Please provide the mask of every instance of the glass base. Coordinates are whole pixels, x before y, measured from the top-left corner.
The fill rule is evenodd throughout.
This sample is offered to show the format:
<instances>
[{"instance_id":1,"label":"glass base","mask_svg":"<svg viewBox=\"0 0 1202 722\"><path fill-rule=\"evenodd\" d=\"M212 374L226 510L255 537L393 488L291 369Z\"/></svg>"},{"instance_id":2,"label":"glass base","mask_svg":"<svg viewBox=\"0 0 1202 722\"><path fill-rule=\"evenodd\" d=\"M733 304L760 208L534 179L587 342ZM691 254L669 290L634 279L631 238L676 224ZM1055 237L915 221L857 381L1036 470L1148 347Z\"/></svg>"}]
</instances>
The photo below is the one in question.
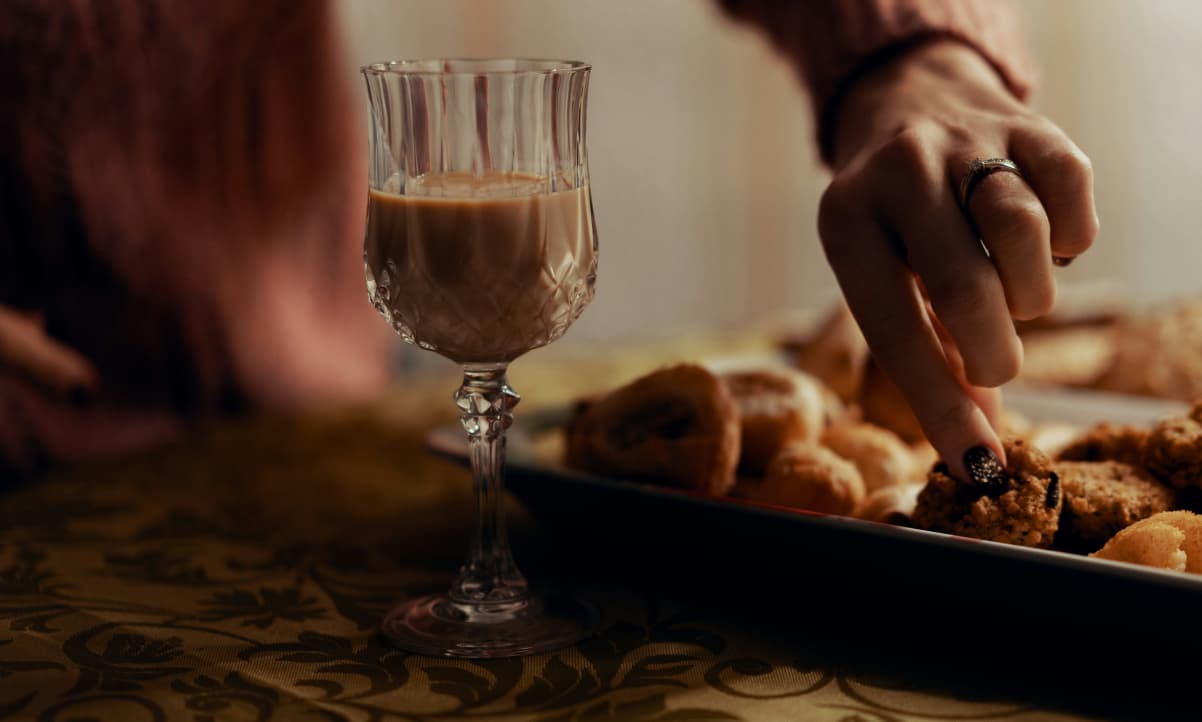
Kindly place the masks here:
<instances>
[{"instance_id":1,"label":"glass base","mask_svg":"<svg viewBox=\"0 0 1202 722\"><path fill-rule=\"evenodd\" d=\"M572 645L593 633L598 623L598 614L589 604L570 596L550 594L512 603L479 605L454 602L444 594L410 600L393 609L384 617L382 633L401 649L425 655L466 658L490 658L523 656L558 650Z\"/></svg>"}]
</instances>

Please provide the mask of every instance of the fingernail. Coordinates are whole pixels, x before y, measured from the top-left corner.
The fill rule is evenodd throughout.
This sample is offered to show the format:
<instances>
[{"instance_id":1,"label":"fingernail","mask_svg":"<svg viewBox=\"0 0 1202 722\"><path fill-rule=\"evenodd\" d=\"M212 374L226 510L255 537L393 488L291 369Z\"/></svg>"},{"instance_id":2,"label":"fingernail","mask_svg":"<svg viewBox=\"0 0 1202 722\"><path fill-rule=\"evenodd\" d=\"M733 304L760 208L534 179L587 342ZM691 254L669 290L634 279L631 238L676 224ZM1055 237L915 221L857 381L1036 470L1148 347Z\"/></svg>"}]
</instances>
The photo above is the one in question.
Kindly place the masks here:
<instances>
[{"instance_id":1,"label":"fingernail","mask_svg":"<svg viewBox=\"0 0 1202 722\"><path fill-rule=\"evenodd\" d=\"M1076 257L1053 256L1053 264L1058 267L1067 267L1074 261Z\"/></svg>"},{"instance_id":2,"label":"fingernail","mask_svg":"<svg viewBox=\"0 0 1202 722\"><path fill-rule=\"evenodd\" d=\"M998 458L992 450L985 446L974 446L964 454L963 461L971 483L985 490L993 490L1002 488L1005 484L1005 470Z\"/></svg>"}]
</instances>

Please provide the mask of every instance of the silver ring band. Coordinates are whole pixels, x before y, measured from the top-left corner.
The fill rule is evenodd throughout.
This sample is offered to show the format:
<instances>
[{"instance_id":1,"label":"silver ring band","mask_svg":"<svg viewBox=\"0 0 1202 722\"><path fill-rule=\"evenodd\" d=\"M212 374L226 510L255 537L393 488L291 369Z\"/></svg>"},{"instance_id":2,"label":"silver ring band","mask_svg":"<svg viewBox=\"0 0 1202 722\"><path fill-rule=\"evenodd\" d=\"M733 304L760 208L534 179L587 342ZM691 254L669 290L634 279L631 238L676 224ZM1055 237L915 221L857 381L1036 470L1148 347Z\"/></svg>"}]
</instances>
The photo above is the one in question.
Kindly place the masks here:
<instances>
[{"instance_id":1,"label":"silver ring band","mask_svg":"<svg viewBox=\"0 0 1202 722\"><path fill-rule=\"evenodd\" d=\"M959 199L962 210L968 215L971 195L980 181L996 172L1007 172L1015 174L1021 178L1023 174L1017 165L1011 160L1004 158L994 158L982 159L978 158L972 161L967 171L961 180L959 188Z\"/></svg>"}]
</instances>

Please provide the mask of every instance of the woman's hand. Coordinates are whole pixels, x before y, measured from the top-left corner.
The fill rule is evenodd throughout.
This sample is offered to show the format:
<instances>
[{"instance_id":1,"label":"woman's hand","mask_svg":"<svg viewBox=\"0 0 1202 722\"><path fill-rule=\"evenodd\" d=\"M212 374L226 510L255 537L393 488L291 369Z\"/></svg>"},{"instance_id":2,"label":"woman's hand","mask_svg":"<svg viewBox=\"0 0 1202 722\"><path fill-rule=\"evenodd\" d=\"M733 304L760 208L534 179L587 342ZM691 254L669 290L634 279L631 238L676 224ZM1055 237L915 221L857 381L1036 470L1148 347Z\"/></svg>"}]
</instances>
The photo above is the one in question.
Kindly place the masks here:
<instances>
[{"instance_id":1,"label":"woman's hand","mask_svg":"<svg viewBox=\"0 0 1202 722\"><path fill-rule=\"evenodd\" d=\"M51 397L63 400L78 400L94 393L97 385L97 372L90 362L77 352L46 335L38 320L0 305L0 377L11 376L41 390Z\"/></svg>"},{"instance_id":2,"label":"woman's hand","mask_svg":"<svg viewBox=\"0 0 1202 722\"><path fill-rule=\"evenodd\" d=\"M819 227L826 255L877 362L899 386L936 449L959 478L979 480L990 453L1001 459L1004 453L990 420L996 421L1000 385L1017 375L1023 352L1012 321L1037 317L1051 311L1056 295L1052 256L1071 259L1090 247L1098 231L1090 161L1060 129L1016 100L990 65L974 50L953 40L926 43L859 79L840 103L832 132L835 176L821 201ZM1023 172L1023 177L1001 171L983 178L972 193L968 219L957 203L958 186L974 158L1010 157Z\"/></svg>"}]
</instances>

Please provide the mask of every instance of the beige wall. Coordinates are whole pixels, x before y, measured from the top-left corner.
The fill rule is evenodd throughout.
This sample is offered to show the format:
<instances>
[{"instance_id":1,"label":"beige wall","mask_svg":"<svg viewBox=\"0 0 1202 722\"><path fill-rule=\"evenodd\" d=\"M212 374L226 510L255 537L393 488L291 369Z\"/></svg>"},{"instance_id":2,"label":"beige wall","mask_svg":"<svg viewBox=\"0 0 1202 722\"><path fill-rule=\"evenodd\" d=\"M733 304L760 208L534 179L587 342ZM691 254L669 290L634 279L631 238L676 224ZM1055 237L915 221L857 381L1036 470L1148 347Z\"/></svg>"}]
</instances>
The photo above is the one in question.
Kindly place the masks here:
<instances>
[{"instance_id":1,"label":"beige wall","mask_svg":"<svg viewBox=\"0 0 1202 722\"><path fill-rule=\"evenodd\" d=\"M671 328L740 323L780 309L821 304L837 293L816 241L815 208L826 178L812 151L808 109L790 73L755 33L727 21L704 0L344 0L341 5L352 58L357 63L401 56L553 56L586 59L595 65L590 108L590 158L602 251L598 298L567 339L656 336ZM1070 132L1095 161L1102 231L1097 249L1064 273L1065 279L1117 279L1143 299L1202 288L1202 248L1193 240L1202 224L1202 148L1195 131L1202 116L1202 3L1189 0L1026 0L1022 5L1045 76L1036 103Z\"/></svg>"}]
</instances>

